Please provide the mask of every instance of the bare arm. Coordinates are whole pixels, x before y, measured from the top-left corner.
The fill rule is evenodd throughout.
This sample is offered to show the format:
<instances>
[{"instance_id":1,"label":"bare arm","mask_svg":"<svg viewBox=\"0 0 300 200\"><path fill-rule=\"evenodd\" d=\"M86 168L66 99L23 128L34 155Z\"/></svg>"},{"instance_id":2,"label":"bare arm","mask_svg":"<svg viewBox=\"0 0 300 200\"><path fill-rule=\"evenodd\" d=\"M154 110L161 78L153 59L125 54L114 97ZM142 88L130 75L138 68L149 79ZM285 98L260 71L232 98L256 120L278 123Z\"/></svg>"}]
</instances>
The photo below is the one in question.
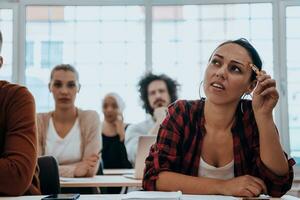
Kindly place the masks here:
<instances>
[{"instance_id":1,"label":"bare arm","mask_svg":"<svg viewBox=\"0 0 300 200\"><path fill-rule=\"evenodd\" d=\"M260 155L261 159L266 166L277 175L281 176L286 175L289 171L288 162L283 152L280 142L278 133L273 119L272 112L274 108L277 103L279 96L278 92L276 89L276 82L268 75L264 72L257 77L258 80L258 84L254 92L253 99L252 103L257 124L259 132L260 148Z\"/></svg>"},{"instance_id":2,"label":"bare arm","mask_svg":"<svg viewBox=\"0 0 300 200\"><path fill-rule=\"evenodd\" d=\"M203 177L197 177L189 176L173 172L165 171L159 174L156 184L157 190L164 191L177 191L179 190L186 194L193 194L216 195L244 196L251 197L258 196L262 193L266 193L266 187L264 183L261 179L251 176L247 175L238 177L228 180L221 180Z\"/></svg>"},{"instance_id":3,"label":"bare arm","mask_svg":"<svg viewBox=\"0 0 300 200\"><path fill-rule=\"evenodd\" d=\"M190 194L221 194L220 188L221 188L222 181L214 179L210 179L206 178L189 176L182 174L173 172L165 171L166 172L161 172L158 177L156 184L157 190L164 191L182 191L183 193ZM202 186L205 185L205 187Z\"/></svg>"},{"instance_id":4,"label":"bare arm","mask_svg":"<svg viewBox=\"0 0 300 200\"><path fill-rule=\"evenodd\" d=\"M257 117L259 133L260 145L260 155L261 159L266 166L272 171L276 174L280 176L286 175L289 171L288 163L286 158L284 154L279 140L279 136L275 127L275 125L272 116L264 118Z\"/></svg>"},{"instance_id":5,"label":"bare arm","mask_svg":"<svg viewBox=\"0 0 300 200\"><path fill-rule=\"evenodd\" d=\"M88 157L85 157L82 161L70 164L64 165L59 165L59 172L60 176L65 177L91 177L95 175L97 171L98 167L99 156L97 155L92 155Z\"/></svg>"}]
</instances>

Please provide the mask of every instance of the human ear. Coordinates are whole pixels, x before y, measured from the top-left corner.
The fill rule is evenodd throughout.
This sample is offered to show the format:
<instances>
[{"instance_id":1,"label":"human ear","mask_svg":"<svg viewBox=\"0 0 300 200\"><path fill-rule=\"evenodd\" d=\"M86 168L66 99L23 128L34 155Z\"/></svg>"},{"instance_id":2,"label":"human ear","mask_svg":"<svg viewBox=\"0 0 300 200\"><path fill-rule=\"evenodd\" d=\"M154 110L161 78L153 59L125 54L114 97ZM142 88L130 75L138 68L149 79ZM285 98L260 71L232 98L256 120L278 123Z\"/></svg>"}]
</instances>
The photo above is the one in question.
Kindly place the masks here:
<instances>
[{"instance_id":1,"label":"human ear","mask_svg":"<svg viewBox=\"0 0 300 200\"><path fill-rule=\"evenodd\" d=\"M78 84L77 94L78 92L79 94L79 92L81 88L81 84Z\"/></svg>"},{"instance_id":2,"label":"human ear","mask_svg":"<svg viewBox=\"0 0 300 200\"><path fill-rule=\"evenodd\" d=\"M51 87L51 83L48 83L48 87L50 94L52 92Z\"/></svg>"}]
</instances>

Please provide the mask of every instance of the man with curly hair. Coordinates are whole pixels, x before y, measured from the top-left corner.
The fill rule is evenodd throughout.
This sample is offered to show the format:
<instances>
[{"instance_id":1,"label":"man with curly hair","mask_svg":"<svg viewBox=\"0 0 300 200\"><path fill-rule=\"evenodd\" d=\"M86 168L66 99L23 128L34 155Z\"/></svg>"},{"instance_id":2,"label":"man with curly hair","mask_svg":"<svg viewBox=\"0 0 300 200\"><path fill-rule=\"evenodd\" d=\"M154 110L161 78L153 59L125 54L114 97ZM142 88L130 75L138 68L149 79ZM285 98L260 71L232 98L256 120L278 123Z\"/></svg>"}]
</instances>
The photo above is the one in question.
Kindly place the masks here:
<instances>
[{"instance_id":1,"label":"man with curly hair","mask_svg":"<svg viewBox=\"0 0 300 200\"><path fill-rule=\"evenodd\" d=\"M143 107L147 113L152 116L147 119L137 124L130 125L126 130L125 139L125 143L129 160L134 166L137 149L139 136L144 135L157 135L159 127L166 115L167 110L167 106L171 103L177 100L177 89L179 85L176 81L167 76L163 74L157 75L151 73L147 73L144 77L142 77L138 84L139 94L140 92L140 97L143 103Z\"/></svg>"}]
</instances>

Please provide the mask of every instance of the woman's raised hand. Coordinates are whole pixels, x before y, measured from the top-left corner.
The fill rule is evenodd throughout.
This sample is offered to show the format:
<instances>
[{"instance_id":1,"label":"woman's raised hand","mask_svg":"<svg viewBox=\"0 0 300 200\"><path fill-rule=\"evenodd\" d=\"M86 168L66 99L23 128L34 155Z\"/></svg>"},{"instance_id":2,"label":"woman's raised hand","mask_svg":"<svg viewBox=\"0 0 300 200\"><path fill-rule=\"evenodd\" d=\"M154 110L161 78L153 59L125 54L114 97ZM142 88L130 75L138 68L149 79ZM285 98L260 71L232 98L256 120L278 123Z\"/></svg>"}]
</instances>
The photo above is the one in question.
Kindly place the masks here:
<instances>
[{"instance_id":1,"label":"woman's raised hand","mask_svg":"<svg viewBox=\"0 0 300 200\"><path fill-rule=\"evenodd\" d=\"M255 88L253 93L252 104L254 112L256 115L267 116L271 116L273 110L277 103L279 98L279 94L276 88L276 80L272 79L270 75L266 74L266 72L262 70L258 76L257 75L257 80L258 82L256 88Z\"/></svg>"}]
</instances>

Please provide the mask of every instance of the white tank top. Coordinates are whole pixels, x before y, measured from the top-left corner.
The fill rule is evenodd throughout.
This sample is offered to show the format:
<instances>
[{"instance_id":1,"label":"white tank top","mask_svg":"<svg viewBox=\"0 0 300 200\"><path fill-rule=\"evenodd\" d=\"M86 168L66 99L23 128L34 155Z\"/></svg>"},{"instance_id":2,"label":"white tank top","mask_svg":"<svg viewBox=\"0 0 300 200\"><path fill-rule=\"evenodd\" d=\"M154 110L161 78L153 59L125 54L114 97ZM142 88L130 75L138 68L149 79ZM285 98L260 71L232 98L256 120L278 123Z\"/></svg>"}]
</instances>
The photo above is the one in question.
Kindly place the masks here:
<instances>
[{"instance_id":1,"label":"white tank top","mask_svg":"<svg viewBox=\"0 0 300 200\"><path fill-rule=\"evenodd\" d=\"M59 164L68 164L80 161L82 157L81 152L81 141L80 128L79 123L77 118L73 126L67 135L63 138L60 137L57 132L54 126L53 121L51 116L49 123L49 126L47 134L45 153L46 155L50 155L54 156L57 160Z\"/></svg>"},{"instance_id":2,"label":"white tank top","mask_svg":"<svg viewBox=\"0 0 300 200\"><path fill-rule=\"evenodd\" d=\"M201 156L200 158L200 164L199 169L198 176L211 178L218 179L227 180L233 178L234 178L234 160L222 167L215 167L205 162Z\"/></svg>"}]
</instances>

